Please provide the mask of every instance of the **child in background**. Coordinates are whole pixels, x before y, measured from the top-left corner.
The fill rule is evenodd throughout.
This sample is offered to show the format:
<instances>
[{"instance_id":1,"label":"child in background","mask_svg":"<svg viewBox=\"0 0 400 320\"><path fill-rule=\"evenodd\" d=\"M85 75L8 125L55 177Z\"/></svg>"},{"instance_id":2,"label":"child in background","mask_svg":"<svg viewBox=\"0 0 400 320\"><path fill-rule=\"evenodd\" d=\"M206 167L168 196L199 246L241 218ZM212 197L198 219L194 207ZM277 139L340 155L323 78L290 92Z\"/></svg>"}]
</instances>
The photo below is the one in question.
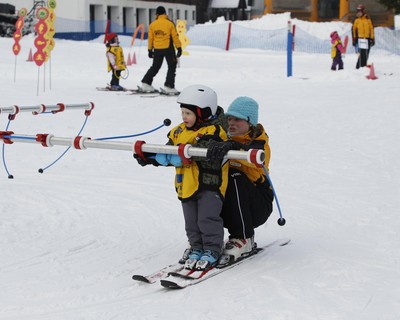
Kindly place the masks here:
<instances>
[{"instance_id":1,"label":"child in background","mask_svg":"<svg viewBox=\"0 0 400 320\"><path fill-rule=\"evenodd\" d=\"M121 76L121 71L126 69L126 64L124 58L123 51L122 47L119 46L119 42L118 35L114 33L109 33L106 38L107 41L106 46L107 48L106 55L108 63L108 72L112 71L112 76L110 84L111 85L110 90L115 91L122 91L125 89L119 85L119 80Z\"/></svg>"},{"instance_id":2,"label":"child in background","mask_svg":"<svg viewBox=\"0 0 400 320\"><path fill-rule=\"evenodd\" d=\"M331 68L331 70L336 71L337 66L338 66L338 70L342 70L344 66L342 58L342 53L344 53L344 48L342 44L342 42L336 30L330 34L332 46L331 56L333 60Z\"/></svg>"},{"instance_id":3,"label":"child in background","mask_svg":"<svg viewBox=\"0 0 400 320\"><path fill-rule=\"evenodd\" d=\"M144 154L144 158L140 158L135 154L138 163L143 166L148 164L168 166L172 165L176 167L175 188L182 206L185 222L185 228L190 246L190 253L188 257L186 252L180 262L185 264L185 269L198 270L205 270L217 264L222 251L224 240L224 230L223 221L220 215L228 181L228 165L221 165L223 161L210 161L204 157L192 157L190 164L182 164L181 158L177 155L157 153L154 160L151 154ZM193 85L184 89L176 100L180 104L183 122L169 132L167 145L190 144L194 147L207 148L212 141L221 142L228 138L222 124L226 122L223 110L217 103L217 95L211 88L201 85Z\"/></svg>"}]
</instances>

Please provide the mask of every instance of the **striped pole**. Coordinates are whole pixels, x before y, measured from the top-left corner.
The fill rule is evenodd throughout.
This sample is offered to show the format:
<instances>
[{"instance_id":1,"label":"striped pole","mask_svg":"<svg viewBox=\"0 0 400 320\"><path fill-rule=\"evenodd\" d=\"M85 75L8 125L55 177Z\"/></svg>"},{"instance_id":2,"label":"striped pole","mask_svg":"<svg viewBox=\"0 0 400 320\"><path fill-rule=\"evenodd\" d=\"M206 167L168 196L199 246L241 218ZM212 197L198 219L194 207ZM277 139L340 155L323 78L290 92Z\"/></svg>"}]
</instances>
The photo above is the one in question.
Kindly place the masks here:
<instances>
[{"instance_id":1,"label":"striped pole","mask_svg":"<svg viewBox=\"0 0 400 320\"><path fill-rule=\"evenodd\" d=\"M72 147L73 149L83 150L91 148L125 151L129 151L138 154L145 152L150 153L162 153L179 155L184 160L189 161L192 156L207 158L207 148L195 148L189 144L182 144L178 146L150 144L147 144L143 141L129 142L97 140L82 136L72 137L56 137L51 134L45 134L27 135L15 134L11 131L0 131L0 138L4 144L11 144L15 142L32 143L40 144L44 147L52 147L56 145ZM242 151L232 150L227 153L225 157L227 159L245 160L258 166L262 167L265 157L264 151L257 149L251 149L247 151Z\"/></svg>"}]
</instances>

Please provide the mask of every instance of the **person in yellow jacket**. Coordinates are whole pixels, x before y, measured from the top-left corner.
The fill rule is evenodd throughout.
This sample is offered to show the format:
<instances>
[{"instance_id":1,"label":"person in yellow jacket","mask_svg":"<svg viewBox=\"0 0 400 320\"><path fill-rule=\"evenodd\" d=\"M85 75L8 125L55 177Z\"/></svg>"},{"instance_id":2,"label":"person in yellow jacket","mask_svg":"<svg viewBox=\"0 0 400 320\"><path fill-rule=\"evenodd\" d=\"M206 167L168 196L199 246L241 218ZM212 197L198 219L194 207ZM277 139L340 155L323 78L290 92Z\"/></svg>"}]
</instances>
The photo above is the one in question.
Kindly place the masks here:
<instances>
[{"instance_id":1,"label":"person in yellow jacket","mask_svg":"<svg viewBox=\"0 0 400 320\"><path fill-rule=\"evenodd\" d=\"M356 51L359 55L358 60L356 66L356 70L367 65L369 54L371 47L375 45L374 29L372 21L370 17L366 14L364 5L361 4L357 6L357 11L356 18L353 23L352 30L352 40L353 45L356 49Z\"/></svg>"},{"instance_id":2,"label":"person in yellow jacket","mask_svg":"<svg viewBox=\"0 0 400 320\"><path fill-rule=\"evenodd\" d=\"M228 134L229 140L225 142L216 142L209 145L207 156L211 161L221 160L229 150L238 150L261 149L265 152L264 169L244 160L229 160L229 167L228 184L221 216L229 233L229 238L224 247L223 254L231 256L234 261L252 253L256 246L254 239L254 229L266 222L273 210L273 201L274 197L272 188L264 170L269 171L270 151L269 138L262 125L258 123L258 104L254 99L245 96L236 98L230 105L225 114L228 120Z\"/></svg>"},{"instance_id":3,"label":"person in yellow jacket","mask_svg":"<svg viewBox=\"0 0 400 320\"><path fill-rule=\"evenodd\" d=\"M154 92L155 88L152 86L153 78L156 76L162 65L164 58L166 59L168 65L168 69L164 86L164 90L169 94L178 94L178 92L175 88L175 80L177 63L177 59L181 56L182 52L181 43L174 23L168 19L165 8L162 5L156 8L156 20L150 24L148 32L148 55L153 61L152 65L143 78L141 89L145 92ZM177 50L175 54L175 46Z\"/></svg>"},{"instance_id":4,"label":"person in yellow jacket","mask_svg":"<svg viewBox=\"0 0 400 320\"><path fill-rule=\"evenodd\" d=\"M184 164L178 155L173 155L158 153L153 160L154 154L145 154L145 158L135 157L142 166L148 164L168 166L172 165L176 167L175 186L178 197L181 201L185 222L185 228L190 246L189 252L185 251L184 256L180 261L186 269L205 270L217 264L221 254L224 242L224 230L223 221L220 215L227 186L228 178L228 165L221 165L221 161L210 161L204 157L192 157L190 164ZM202 85L193 85L184 89L176 101L180 104L183 122L169 132L167 145L190 144L195 147L202 148L207 148L212 141L222 142L228 138L224 127L225 119L223 109L217 105L217 94L209 87Z\"/></svg>"},{"instance_id":5,"label":"person in yellow jacket","mask_svg":"<svg viewBox=\"0 0 400 320\"><path fill-rule=\"evenodd\" d=\"M331 70L335 72L338 66L338 70L342 70L344 67L343 58L342 60L342 55L344 52L344 47L343 47L341 39L337 32L338 31L334 31L330 34L332 47L331 48L331 55L332 61Z\"/></svg>"},{"instance_id":6,"label":"person in yellow jacket","mask_svg":"<svg viewBox=\"0 0 400 320\"><path fill-rule=\"evenodd\" d=\"M110 89L113 91L121 91L125 89L119 84L119 80L121 76L121 71L126 69L126 63L125 61L122 47L119 46L119 41L117 33L109 33L106 38L106 48L107 46L106 54L108 66L108 72L112 71L112 76L110 84Z\"/></svg>"}]
</instances>

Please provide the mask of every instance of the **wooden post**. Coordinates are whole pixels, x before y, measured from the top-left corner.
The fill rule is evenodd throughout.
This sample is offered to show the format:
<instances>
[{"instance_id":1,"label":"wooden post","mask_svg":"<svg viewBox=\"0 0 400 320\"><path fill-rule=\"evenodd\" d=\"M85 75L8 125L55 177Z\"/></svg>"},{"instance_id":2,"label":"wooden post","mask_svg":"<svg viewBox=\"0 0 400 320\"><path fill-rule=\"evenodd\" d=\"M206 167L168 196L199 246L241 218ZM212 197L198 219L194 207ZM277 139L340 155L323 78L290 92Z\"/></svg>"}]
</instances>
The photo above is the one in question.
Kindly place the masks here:
<instances>
[{"instance_id":1,"label":"wooden post","mask_svg":"<svg viewBox=\"0 0 400 320\"><path fill-rule=\"evenodd\" d=\"M340 20L344 21L348 21L349 7L349 0L340 0L339 18ZM346 18L343 20L341 19ZM344 17L348 16L347 17L347 18Z\"/></svg>"},{"instance_id":2,"label":"wooden post","mask_svg":"<svg viewBox=\"0 0 400 320\"><path fill-rule=\"evenodd\" d=\"M264 15L268 13L271 13L272 11L272 6L273 0L264 0Z\"/></svg>"},{"instance_id":3,"label":"wooden post","mask_svg":"<svg viewBox=\"0 0 400 320\"><path fill-rule=\"evenodd\" d=\"M311 15L310 20L313 22L317 22L318 20L318 0L311 0Z\"/></svg>"},{"instance_id":4,"label":"wooden post","mask_svg":"<svg viewBox=\"0 0 400 320\"><path fill-rule=\"evenodd\" d=\"M226 51L229 51L230 44L231 32L231 27L232 23L230 22L229 21L228 28L227 38L226 45Z\"/></svg>"}]
</instances>

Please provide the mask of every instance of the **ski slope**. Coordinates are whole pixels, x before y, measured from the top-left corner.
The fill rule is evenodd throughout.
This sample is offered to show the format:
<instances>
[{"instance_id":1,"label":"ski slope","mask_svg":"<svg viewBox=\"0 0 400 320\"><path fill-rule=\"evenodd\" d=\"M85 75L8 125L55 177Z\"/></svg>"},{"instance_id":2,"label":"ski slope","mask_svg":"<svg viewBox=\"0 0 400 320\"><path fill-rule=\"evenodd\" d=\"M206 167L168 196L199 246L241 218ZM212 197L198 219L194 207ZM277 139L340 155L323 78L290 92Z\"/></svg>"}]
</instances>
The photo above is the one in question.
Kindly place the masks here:
<instances>
[{"instance_id":1,"label":"ski slope","mask_svg":"<svg viewBox=\"0 0 400 320\"><path fill-rule=\"evenodd\" d=\"M175 86L180 90L195 83L211 86L218 93L220 105L226 109L234 98L243 95L251 96L260 103L260 119L269 134L272 153L270 168L271 175L287 224L281 228L276 222L278 215L276 206L268 222L256 230L256 240L261 246L280 238L291 238L291 243L193 287L175 291L131 281L132 274L150 272L177 260L187 245L181 208L173 187L174 168L139 167L130 152L107 150L71 150L57 163L40 175L36 170L51 163L64 151L64 147L45 148L37 144L19 143L5 146L5 161L14 179L8 179L4 169L0 181L0 320L48 320L206 319L341 320L397 320L400 316L400 214L399 88L400 57L372 49L371 57L378 80L366 80L369 69L355 70L357 56L350 51L345 58L345 71L331 72L331 56L294 53L293 77L286 78L286 53L241 49L228 52L208 47L188 46L189 55L181 58ZM122 141L144 140L149 143L164 144L169 129L180 122L180 110L175 98L166 97L148 98L122 93L96 91L95 87L105 85L111 78L106 71L105 48L101 41L81 42L57 40L50 66L40 69L32 62L25 62L34 39L28 36L21 40L22 51L16 60L11 50L13 39L0 38L0 75L2 83L0 106L93 102L95 107L81 135L95 138L135 134L153 129L169 118L173 124L146 135ZM62 137L75 137L85 119L83 111L74 110L55 114L34 116L29 113L20 113L8 128L18 134L50 133ZM144 43L136 52L137 64L130 67L129 78L120 82L125 87L136 88L151 63ZM165 64L153 83L157 87L163 86L166 69ZM0 114L0 129L7 127L7 114Z\"/></svg>"}]
</instances>

